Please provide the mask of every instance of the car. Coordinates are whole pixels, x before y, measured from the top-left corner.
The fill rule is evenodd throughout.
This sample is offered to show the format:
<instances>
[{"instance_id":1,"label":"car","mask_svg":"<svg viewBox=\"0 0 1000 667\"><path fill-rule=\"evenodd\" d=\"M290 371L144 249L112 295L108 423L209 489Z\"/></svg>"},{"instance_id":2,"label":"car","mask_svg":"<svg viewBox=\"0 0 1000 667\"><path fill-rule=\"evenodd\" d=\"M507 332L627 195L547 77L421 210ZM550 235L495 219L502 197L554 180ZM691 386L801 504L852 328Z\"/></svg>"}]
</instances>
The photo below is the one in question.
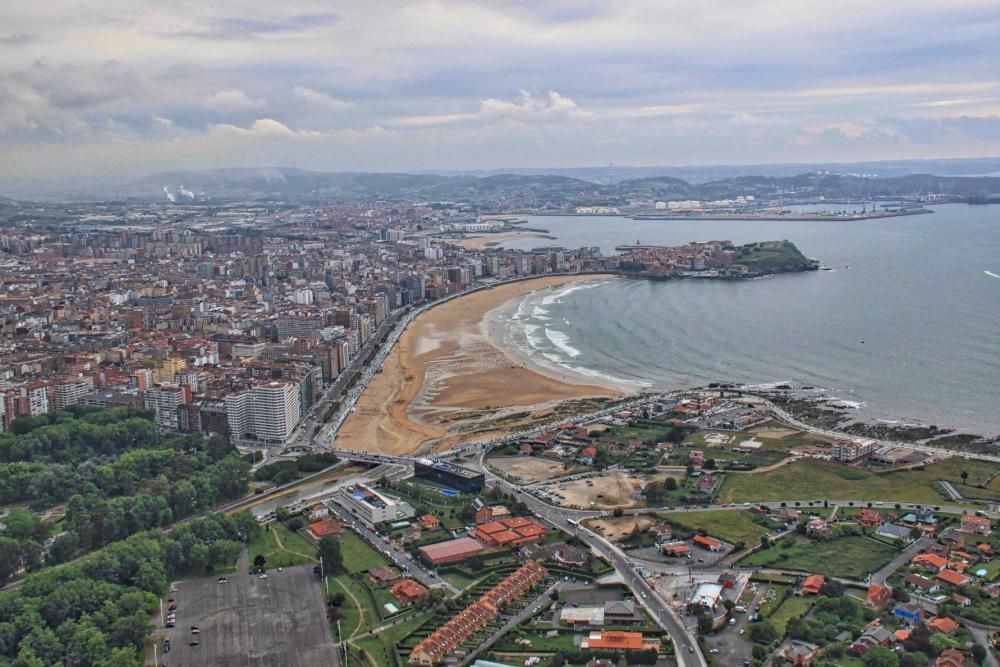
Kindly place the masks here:
<instances>
[{"instance_id":1,"label":"car","mask_svg":"<svg viewBox=\"0 0 1000 667\"><path fill-rule=\"evenodd\" d=\"M268 577L269 576L265 573L263 573L259 575L259 579L267 579Z\"/></svg>"},{"instance_id":2,"label":"car","mask_svg":"<svg viewBox=\"0 0 1000 667\"><path fill-rule=\"evenodd\" d=\"M219 577L217 581L217 583L221 584L226 583L228 581L226 577Z\"/></svg>"},{"instance_id":3,"label":"car","mask_svg":"<svg viewBox=\"0 0 1000 667\"><path fill-rule=\"evenodd\" d=\"M731 625L731 626L736 624L736 620L735 618L731 618L729 621L729 625Z\"/></svg>"},{"instance_id":4,"label":"car","mask_svg":"<svg viewBox=\"0 0 1000 667\"><path fill-rule=\"evenodd\" d=\"M694 649L692 646L688 645L686 647L688 652L693 654L694 653Z\"/></svg>"},{"instance_id":5,"label":"car","mask_svg":"<svg viewBox=\"0 0 1000 667\"><path fill-rule=\"evenodd\" d=\"M743 628L742 627L739 631L739 635L744 635L745 633L745 629Z\"/></svg>"},{"instance_id":6,"label":"car","mask_svg":"<svg viewBox=\"0 0 1000 667\"><path fill-rule=\"evenodd\" d=\"M171 628L175 627L175 623L171 621L168 621L165 625L166 628Z\"/></svg>"},{"instance_id":7,"label":"car","mask_svg":"<svg viewBox=\"0 0 1000 667\"><path fill-rule=\"evenodd\" d=\"M714 654L716 654L720 652L720 650L716 648L713 648L709 650L709 653Z\"/></svg>"},{"instance_id":8,"label":"car","mask_svg":"<svg viewBox=\"0 0 1000 667\"><path fill-rule=\"evenodd\" d=\"M198 646L200 642L196 641L192 641L187 644L191 647Z\"/></svg>"},{"instance_id":9,"label":"car","mask_svg":"<svg viewBox=\"0 0 1000 667\"><path fill-rule=\"evenodd\" d=\"M200 630L199 626L193 625L189 627L192 632L199 631L201 631Z\"/></svg>"}]
</instances>

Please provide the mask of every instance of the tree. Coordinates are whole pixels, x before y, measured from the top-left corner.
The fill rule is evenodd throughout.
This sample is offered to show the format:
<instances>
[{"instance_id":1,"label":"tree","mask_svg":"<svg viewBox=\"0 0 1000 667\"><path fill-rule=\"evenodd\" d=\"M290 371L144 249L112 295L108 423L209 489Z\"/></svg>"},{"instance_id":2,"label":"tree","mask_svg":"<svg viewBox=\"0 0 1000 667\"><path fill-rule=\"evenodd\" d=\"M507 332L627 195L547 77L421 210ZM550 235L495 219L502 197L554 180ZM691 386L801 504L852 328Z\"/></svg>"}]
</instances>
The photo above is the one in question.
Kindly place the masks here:
<instances>
[{"instance_id":1,"label":"tree","mask_svg":"<svg viewBox=\"0 0 1000 667\"><path fill-rule=\"evenodd\" d=\"M778 638L778 633L773 624L768 621L762 621L762 622L751 625L749 632L750 639L755 642L762 644L769 644Z\"/></svg>"},{"instance_id":2,"label":"tree","mask_svg":"<svg viewBox=\"0 0 1000 667\"><path fill-rule=\"evenodd\" d=\"M267 560L264 554L257 554L253 560L253 564L256 571L260 571L264 570Z\"/></svg>"},{"instance_id":3,"label":"tree","mask_svg":"<svg viewBox=\"0 0 1000 667\"><path fill-rule=\"evenodd\" d=\"M324 573L328 575L337 574L343 570L343 559L339 541L332 537L328 536L321 539L318 544L318 557L322 563Z\"/></svg>"},{"instance_id":4,"label":"tree","mask_svg":"<svg viewBox=\"0 0 1000 667\"><path fill-rule=\"evenodd\" d=\"M728 599L724 599L723 603L727 613L731 613L736 604L734 600Z\"/></svg>"},{"instance_id":5,"label":"tree","mask_svg":"<svg viewBox=\"0 0 1000 667\"><path fill-rule=\"evenodd\" d=\"M703 635L711 632L714 627L714 621L710 613L706 611L702 611L698 616L698 632Z\"/></svg>"},{"instance_id":6,"label":"tree","mask_svg":"<svg viewBox=\"0 0 1000 667\"><path fill-rule=\"evenodd\" d=\"M977 643L972 648L972 654L976 661L980 664L985 664L985 660L988 654L986 648L981 645Z\"/></svg>"},{"instance_id":7,"label":"tree","mask_svg":"<svg viewBox=\"0 0 1000 667\"><path fill-rule=\"evenodd\" d=\"M667 491L676 491L678 487L676 479L672 477L667 477L664 482L664 486Z\"/></svg>"},{"instance_id":8,"label":"tree","mask_svg":"<svg viewBox=\"0 0 1000 667\"><path fill-rule=\"evenodd\" d=\"M945 650L949 648L955 648L960 646L960 641L942 633L933 633L930 638L930 645L936 655L940 655Z\"/></svg>"},{"instance_id":9,"label":"tree","mask_svg":"<svg viewBox=\"0 0 1000 667\"><path fill-rule=\"evenodd\" d=\"M866 667L899 667L899 658L897 654L884 647L879 646L870 648L864 655L862 659L862 664Z\"/></svg>"}]
</instances>

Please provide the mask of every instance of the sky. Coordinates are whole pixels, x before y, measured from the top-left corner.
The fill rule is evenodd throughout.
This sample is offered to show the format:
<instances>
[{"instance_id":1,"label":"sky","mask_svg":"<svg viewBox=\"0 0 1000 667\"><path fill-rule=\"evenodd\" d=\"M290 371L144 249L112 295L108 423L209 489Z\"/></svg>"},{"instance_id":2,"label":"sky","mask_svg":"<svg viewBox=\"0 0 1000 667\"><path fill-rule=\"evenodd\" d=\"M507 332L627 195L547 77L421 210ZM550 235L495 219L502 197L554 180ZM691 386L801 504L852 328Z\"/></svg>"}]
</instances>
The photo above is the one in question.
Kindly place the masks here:
<instances>
[{"instance_id":1,"label":"sky","mask_svg":"<svg viewBox=\"0 0 1000 667\"><path fill-rule=\"evenodd\" d=\"M995 0L699 0L566 0L252 1L124 0L0 0L0 178L10 180L91 177L131 178L163 170L279 166L335 171L415 171L557 166L735 164L1000 156L1000 4Z\"/></svg>"}]
</instances>

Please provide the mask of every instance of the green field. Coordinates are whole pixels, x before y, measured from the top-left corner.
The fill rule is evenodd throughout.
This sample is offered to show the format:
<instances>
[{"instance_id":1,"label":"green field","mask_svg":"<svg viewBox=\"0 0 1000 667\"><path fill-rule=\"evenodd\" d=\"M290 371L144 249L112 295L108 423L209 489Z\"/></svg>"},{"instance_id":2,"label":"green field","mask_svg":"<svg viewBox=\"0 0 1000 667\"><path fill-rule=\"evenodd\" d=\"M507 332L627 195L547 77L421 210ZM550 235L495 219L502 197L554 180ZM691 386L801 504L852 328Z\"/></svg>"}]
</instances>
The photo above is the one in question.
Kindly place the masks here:
<instances>
[{"instance_id":1,"label":"green field","mask_svg":"<svg viewBox=\"0 0 1000 667\"><path fill-rule=\"evenodd\" d=\"M882 500L933 505L946 501L936 481L944 479L953 482L960 491L974 490L1000 500L1000 490L979 489L970 484L996 471L996 464L953 458L926 466L922 469L906 470L879 474L838 463L808 459L800 460L765 473L729 473L718 496L719 503L803 499L819 499ZM960 475L963 470L970 472L969 486L962 485ZM995 479L990 487L998 485Z\"/></svg>"},{"instance_id":2,"label":"green field","mask_svg":"<svg viewBox=\"0 0 1000 667\"><path fill-rule=\"evenodd\" d=\"M523 651L527 652L540 651L559 651L570 652L575 650L573 632L561 632L557 638L547 638L543 632L519 632L515 631L506 636L496 648L501 651ZM525 639L531 641L531 647L521 646L515 643L515 639Z\"/></svg>"},{"instance_id":3,"label":"green field","mask_svg":"<svg viewBox=\"0 0 1000 667\"><path fill-rule=\"evenodd\" d=\"M716 510L700 512L678 513L670 513L665 515L666 521L693 530L703 530L710 536L734 544L740 541L751 546L759 542L761 536L768 532L765 527L753 522L753 514L746 510Z\"/></svg>"},{"instance_id":4,"label":"green field","mask_svg":"<svg viewBox=\"0 0 1000 667\"><path fill-rule=\"evenodd\" d=\"M335 594L339 592L344 593L346 599L340 610L343 615L341 622L341 628L345 638L372 630L381 624L381 617L374 608L367 587L354 580L347 573L330 578L330 593Z\"/></svg>"},{"instance_id":5,"label":"green field","mask_svg":"<svg viewBox=\"0 0 1000 667\"><path fill-rule=\"evenodd\" d=\"M402 665L402 658L397 655L395 647L400 641L420 627L431 614L420 611L398 625L389 628L378 634L361 639L355 642L357 646L367 652L371 657L375 664L381 667L392 667Z\"/></svg>"},{"instance_id":6,"label":"green field","mask_svg":"<svg viewBox=\"0 0 1000 667\"><path fill-rule=\"evenodd\" d=\"M265 568L286 567L317 562L315 557L316 549L300 535L291 531L279 522L272 522L257 532L256 536L252 539L249 545L249 560L252 568L256 556L262 554L266 559Z\"/></svg>"},{"instance_id":7,"label":"green field","mask_svg":"<svg viewBox=\"0 0 1000 667\"><path fill-rule=\"evenodd\" d=\"M360 573L387 563L386 559L353 532L344 530L339 537L344 566L349 572Z\"/></svg>"},{"instance_id":8,"label":"green field","mask_svg":"<svg viewBox=\"0 0 1000 667\"><path fill-rule=\"evenodd\" d=\"M847 578L860 579L886 565L898 552L889 545L861 536L852 536L823 541L815 541L796 536L782 539L772 546L748 555L737 564L742 567L769 567Z\"/></svg>"},{"instance_id":9,"label":"green field","mask_svg":"<svg viewBox=\"0 0 1000 667\"><path fill-rule=\"evenodd\" d=\"M787 624L789 620L803 615L810 609L815 599L810 597L791 595L772 613L768 620L775 626L780 636L784 635Z\"/></svg>"}]
</instances>

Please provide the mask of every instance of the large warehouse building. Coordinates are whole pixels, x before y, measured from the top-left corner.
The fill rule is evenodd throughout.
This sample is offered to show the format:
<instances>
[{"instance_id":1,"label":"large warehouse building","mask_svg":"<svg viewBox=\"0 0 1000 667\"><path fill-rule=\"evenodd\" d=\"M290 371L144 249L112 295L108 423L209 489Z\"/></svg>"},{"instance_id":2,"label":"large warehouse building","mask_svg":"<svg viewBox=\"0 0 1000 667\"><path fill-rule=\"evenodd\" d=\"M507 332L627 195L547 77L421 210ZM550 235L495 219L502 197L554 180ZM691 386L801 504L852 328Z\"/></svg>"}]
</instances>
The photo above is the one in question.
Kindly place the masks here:
<instances>
[{"instance_id":1,"label":"large warehouse building","mask_svg":"<svg viewBox=\"0 0 1000 667\"><path fill-rule=\"evenodd\" d=\"M480 492L485 484L485 477L484 473L476 471L449 463L424 459L419 459L414 462L414 476L419 479L423 479L466 493L474 494Z\"/></svg>"},{"instance_id":2,"label":"large warehouse building","mask_svg":"<svg viewBox=\"0 0 1000 667\"><path fill-rule=\"evenodd\" d=\"M457 562L481 553L484 549L483 544L469 537L463 537L430 545L419 547L419 551L426 560L435 565Z\"/></svg>"},{"instance_id":3,"label":"large warehouse building","mask_svg":"<svg viewBox=\"0 0 1000 667\"><path fill-rule=\"evenodd\" d=\"M370 524L406 519L414 516L415 512L412 506L405 502L378 492L367 486L360 484L355 484L344 489L337 495L343 505Z\"/></svg>"}]
</instances>

